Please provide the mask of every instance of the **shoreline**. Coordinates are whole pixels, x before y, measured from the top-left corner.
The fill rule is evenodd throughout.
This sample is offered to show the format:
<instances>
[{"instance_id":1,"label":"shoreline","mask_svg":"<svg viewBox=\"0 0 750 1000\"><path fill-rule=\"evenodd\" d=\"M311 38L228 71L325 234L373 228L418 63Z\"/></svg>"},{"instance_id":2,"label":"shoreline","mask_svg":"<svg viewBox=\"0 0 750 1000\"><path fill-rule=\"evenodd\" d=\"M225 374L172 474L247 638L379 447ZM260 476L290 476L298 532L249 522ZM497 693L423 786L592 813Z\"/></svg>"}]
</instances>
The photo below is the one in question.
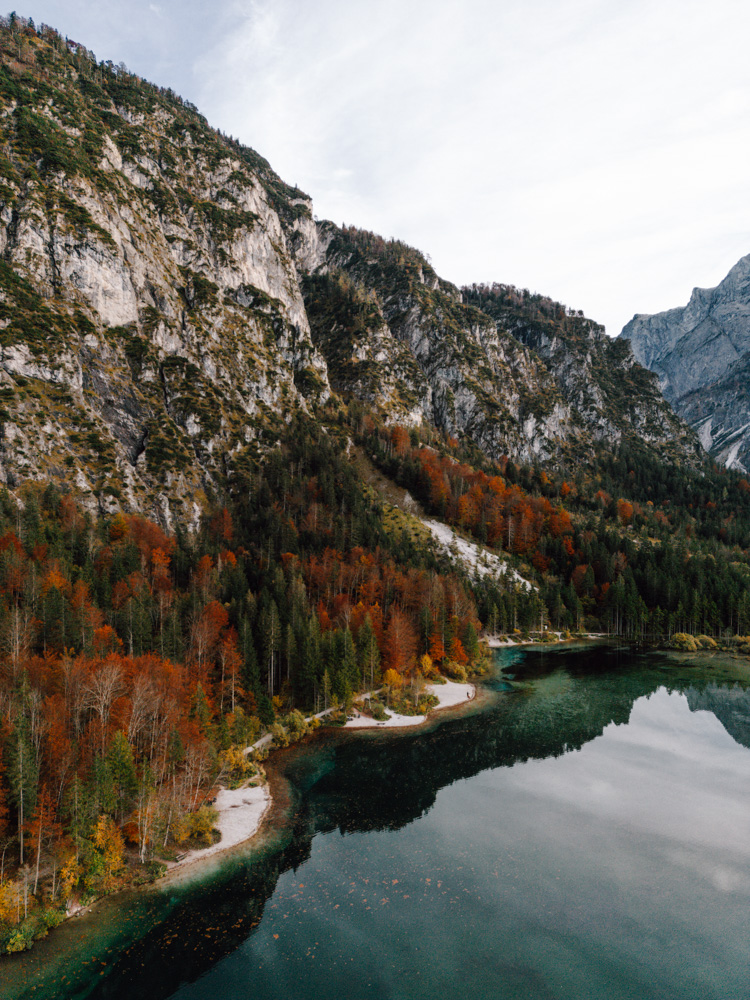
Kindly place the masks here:
<instances>
[{"instance_id":1,"label":"shoreline","mask_svg":"<svg viewBox=\"0 0 750 1000\"><path fill-rule=\"evenodd\" d=\"M220 816L215 826L223 833L220 841L205 848L192 850L181 860L167 863L165 878L199 862L216 856L256 837L275 803L267 781L260 785L232 790L221 788L214 803ZM438 704L425 715L405 716L386 709L390 718L381 722L358 712L341 727L334 727L339 730L371 732L386 729L415 729L432 720L436 714L467 705L476 699L478 691L476 683L457 682L446 679L444 684L427 684L425 691L438 697ZM485 640L490 649L537 647L557 647L584 642L596 642L612 638L604 633L594 633L566 638L557 633L558 638L545 642L533 639L517 642L511 639L501 640L496 637L489 637ZM272 741L272 734L267 734L243 752L266 745ZM662 652L685 656L695 660L697 655L664 648ZM704 650L697 653L708 653L707 659L718 659L717 651ZM322 721L332 710L315 715ZM736 659L746 658L738 655Z\"/></svg>"},{"instance_id":2,"label":"shoreline","mask_svg":"<svg viewBox=\"0 0 750 1000\"><path fill-rule=\"evenodd\" d=\"M391 715L387 720L379 721L371 717L359 714L346 722L342 729L360 729L411 728L423 725L437 713L445 710L467 704L475 699L477 691L476 685L469 682L455 682L446 679L445 684L427 684L425 690L430 694L435 695L438 699L438 704L425 715L407 716L392 712L386 706L386 710Z\"/></svg>"},{"instance_id":3,"label":"shoreline","mask_svg":"<svg viewBox=\"0 0 750 1000\"><path fill-rule=\"evenodd\" d=\"M236 789L220 788L214 804L219 816L214 827L222 834L220 840L204 848L198 848L188 851L185 856L174 862L166 862L167 868L166 877L198 862L205 860L250 840L259 832L264 819L272 807L273 800L266 780L262 784L253 786L244 785Z\"/></svg>"},{"instance_id":4,"label":"shoreline","mask_svg":"<svg viewBox=\"0 0 750 1000\"><path fill-rule=\"evenodd\" d=\"M205 848L193 849L178 861L166 862L166 871L160 879L145 888L156 888L183 874L189 869L196 869L202 862L214 859L223 853L254 840L260 833L265 821L279 803L271 791L271 775L264 783L255 787L243 786L237 789L220 788L215 803L219 816L215 827L222 835L220 840ZM380 729L419 728L438 714L468 704L477 698L477 685L468 682L462 683L446 680L445 684L428 685L426 689L438 696L438 704L427 715L402 716L392 712L390 719L380 723L366 716L351 720L343 727L335 727L341 731L345 729L371 732ZM98 898L66 915L65 921L90 914L101 900L112 898L113 894ZM271 734L267 734L243 752L247 752L272 740ZM323 712L316 717L323 717L329 713Z\"/></svg>"},{"instance_id":5,"label":"shoreline","mask_svg":"<svg viewBox=\"0 0 750 1000\"><path fill-rule=\"evenodd\" d=\"M255 838L275 803L268 783L257 786L230 790L223 788L218 793L215 805L219 815L215 828L220 830L222 837L218 842L205 848L191 850L185 857L175 862L168 862L165 879L202 861L207 860ZM438 713L468 704L476 698L477 688L475 684L467 682L461 683L446 680L445 684L427 686L427 690L438 697L438 704L427 715L407 716L392 713L388 720L380 722L366 716L359 715L347 722L340 730L366 730L416 728L423 725Z\"/></svg>"},{"instance_id":6,"label":"shoreline","mask_svg":"<svg viewBox=\"0 0 750 1000\"><path fill-rule=\"evenodd\" d=\"M148 885L124 887L120 890L100 897L67 913L64 922L89 915L104 899L110 899L122 892L156 889L191 870L197 870L202 862L212 860L236 847L247 844L259 836L268 818L282 807L283 791L276 787L272 793L271 786L276 784L278 776L272 764L264 784L252 787L245 785L237 789L220 788L215 803L219 815L215 827L222 835L220 840L204 848L192 849L178 861L164 862L166 869L162 877ZM477 699L478 685L470 682L457 682L446 679L444 684L427 684L427 690L438 698L438 703L427 715L405 716L390 712L391 718L382 722L360 715L336 730L362 731L371 733L380 729L417 729L444 712L465 706ZM493 637L487 640L489 648L538 645L558 646L582 640L578 638L560 639L550 643L501 641ZM268 733L242 752L248 753L273 741L272 735ZM583 642L607 638L602 635L589 635ZM322 721L331 709L314 716Z\"/></svg>"},{"instance_id":7,"label":"shoreline","mask_svg":"<svg viewBox=\"0 0 750 1000\"><path fill-rule=\"evenodd\" d=\"M604 633L588 633L581 635L572 635L568 638L563 638L560 632L550 632L546 635L556 635L555 639L550 640L530 639L516 641L510 638L501 639L497 636L485 637L483 640L490 649L497 649L518 648L530 646L547 647L552 647L582 642L593 642L617 638Z\"/></svg>"}]
</instances>

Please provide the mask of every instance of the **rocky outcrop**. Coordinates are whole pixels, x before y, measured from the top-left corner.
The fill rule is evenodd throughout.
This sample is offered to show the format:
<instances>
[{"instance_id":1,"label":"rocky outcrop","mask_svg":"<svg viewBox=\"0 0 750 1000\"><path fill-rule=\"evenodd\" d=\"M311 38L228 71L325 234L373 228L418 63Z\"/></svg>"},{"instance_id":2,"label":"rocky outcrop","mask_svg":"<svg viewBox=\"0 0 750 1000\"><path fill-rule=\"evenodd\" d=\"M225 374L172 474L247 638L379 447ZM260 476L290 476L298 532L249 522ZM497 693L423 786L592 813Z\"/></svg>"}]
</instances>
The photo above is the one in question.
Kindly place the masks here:
<instances>
[{"instance_id":1,"label":"rocky outcrop","mask_svg":"<svg viewBox=\"0 0 750 1000\"><path fill-rule=\"evenodd\" d=\"M626 345L612 343L596 323L568 313L563 306L543 299L555 313L540 323L535 311L521 305L523 294L506 286L458 288L440 279L422 254L402 243L351 228L340 230L328 223L320 223L316 246L326 249L304 266L303 288L314 342L327 359L332 386L380 407L390 418L408 424L431 423L450 434L470 436L488 456L508 455L523 462L553 460L564 465L592 456L600 442L609 445L625 436L659 448L660 453L699 462L700 447L695 437L664 401L653 375L636 362Z\"/></svg>"},{"instance_id":2,"label":"rocky outcrop","mask_svg":"<svg viewBox=\"0 0 750 1000\"><path fill-rule=\"evenodd\" d=\"M623 329L621 337L630 341L635 357L658 375L663 393L674 407L697 431L706 450L729 467L745 471L750 467L750 383L746 380L750 367L750 255L742 258L715 289L695 289L687 306L651 316L637 315Z\"/></svg>"},{"instance_id":3,"label":"rocky outcrop","mask_svg":"<svg viewBox=\"0 0 750 1000\"><path fill-rule=\"evenodd\" d=\"M493 317L499 331L503 330L532 351L541 360L563 403L576 417L581 435L590 445L609 448L623 440L656 448L665 457L700 463L700 447L695 436L666 402L653 375L636 360L627 342L607 337L602 326L546 297L506 285L495 284L463 288L463 298Z\"/></svg>"},{"instance_id":4,"label":"rocky outcrop","mask_svg":"<svg viewBox=\"0 0 750 1000\"><path fill-rule=\"evenodd\" d=\"M330 395L325 362L312 344L307 316L286 237L315 232L309 199L281 182L258 155L219 136L189 105L124 73L103 72L84 54L60 50L59 39L29 37L24 65L5 58L0 74L0 392L3 406L0 433L0 479L11 488L28 477L73 482L83 498L101 509L148 508L162 520L198 518L202 499L220 484L241 482L260 446L259 439L295 410L316 406ZM57 73L41 75L40 64L57 64Z\"/></svg>"},{"instance_id":5,"label":"rocky outcrop","mask_svg":"<svg viewBox=\"0 0 750 1000\"><path fill-rule=\"evenodd\" d=\"M214 131L192 106L120 69L95 63L83 47L68 44L48 28L39 33L25 26L23 43L0 27L0 482L15 491L28 479L51 480L74 490L92 510L141 509L162 521L195 523L213 494L249 489L259 457L278 440L283 423L301 410L324 422L331 392L364 401L389 421L432 424L447 433L468 438L489 457L574 464L627 433L679 457L692 456L695 446L626 349L610 345L597 326L583 319L535 328L528 315L499 313L439 278L424 255L405 244L314 220L308 196L284 183L257 153Z\"/></svg>"},{"instance_id":6,"label":"rocky outcrop","mask_svg":"<svg viewBox=\"0 0 750 1000\"><path fill-rule=\"evenodd\" d=\"M410 425L427 422L450 434L470 437L488 456L510 455L520 461L547 460L578 444L580 428L539 359L480 310L465 303L458 288L440 279L424 256L407 245L352 228L342 230L323 222L319 227L318 246L326 249L306 269L303 287L314 342L327 359L331 384L341 392L350 393L380 408L388 418Z\"/></svg>"}]
</instances>

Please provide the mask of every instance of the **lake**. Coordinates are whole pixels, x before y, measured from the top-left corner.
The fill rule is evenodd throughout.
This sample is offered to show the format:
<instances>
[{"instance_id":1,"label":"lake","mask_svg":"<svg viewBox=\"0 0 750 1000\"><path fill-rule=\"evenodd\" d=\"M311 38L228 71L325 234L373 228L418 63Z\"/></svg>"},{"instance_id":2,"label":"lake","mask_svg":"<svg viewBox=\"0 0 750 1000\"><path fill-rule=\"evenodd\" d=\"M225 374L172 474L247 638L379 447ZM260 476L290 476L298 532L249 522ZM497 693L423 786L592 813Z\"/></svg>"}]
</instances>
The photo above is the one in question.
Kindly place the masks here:
<instances>
[{"instance_id":1,"label":"lake","mask_svg":"<svg viewBox=\"0 0 750 1000\"><path fill-rule=\"evenodd\" d=\"M476 703L417 731L319 733L304 745L274 756L274 789L279 793L272 824L261 841L150 890L102 902L90 916L68 922L28 954L0 961L0 997L200 1000L429 998L442 994L481 998L636 1000L746 1000L750 992L750 704L747 666L724 658L708 666L620 648L590 647L500 651L496 671Z\"/></svg>"}]
</instances>

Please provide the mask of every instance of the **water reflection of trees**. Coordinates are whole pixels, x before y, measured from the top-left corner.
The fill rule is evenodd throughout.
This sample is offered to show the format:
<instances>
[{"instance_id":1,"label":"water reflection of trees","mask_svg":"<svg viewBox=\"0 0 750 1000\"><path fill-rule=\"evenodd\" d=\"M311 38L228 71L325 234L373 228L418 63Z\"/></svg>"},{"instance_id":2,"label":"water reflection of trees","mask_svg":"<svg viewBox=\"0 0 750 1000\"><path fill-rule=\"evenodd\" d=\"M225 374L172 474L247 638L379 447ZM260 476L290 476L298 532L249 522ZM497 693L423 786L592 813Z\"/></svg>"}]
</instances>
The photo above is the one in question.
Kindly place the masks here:
<instances>
[{"instance_id":1,"label":"water reflection of trees","mask_svg":"<svg viewBox=\"0 0 750 1000\"><path fill-rule=\"evenodd\" d=\"M143 919L154 926L115 960L110 973L87 994L93 1000L124 1000L133 996L133 983L147 982L149 1000L165 1000L183 983L194 981L225 955L238 948L258 924L282 874L307 862L315 834L338 829L343 833L401 828L430 810L441 788L486 770L575 751L601 734L609 724L627 724L634 702L662 687L686 692L691 710L712 710L736 740L750 747L750 695L742 689L703 683L692 673L617 651L598 651L529 655L514 666L516 689L499 695L486 711L447 721L428 732L389 734L324 734L280 759L297 793L294 816L287 844L245 861L232 861L223 875L179 893L179 898Z\"/></svg>"}]
</instances>

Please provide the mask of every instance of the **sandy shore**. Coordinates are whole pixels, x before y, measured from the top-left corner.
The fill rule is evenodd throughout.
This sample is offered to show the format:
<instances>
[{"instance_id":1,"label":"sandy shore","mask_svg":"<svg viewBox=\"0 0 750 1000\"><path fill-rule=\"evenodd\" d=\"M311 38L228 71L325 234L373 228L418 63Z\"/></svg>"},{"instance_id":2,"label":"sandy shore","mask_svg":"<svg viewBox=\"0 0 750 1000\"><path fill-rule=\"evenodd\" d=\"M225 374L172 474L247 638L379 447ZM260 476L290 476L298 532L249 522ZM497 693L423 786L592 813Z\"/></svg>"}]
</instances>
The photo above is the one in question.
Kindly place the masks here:
<instances>
[{"instance_id":1,"label":"sandy shore","mask_svg":"<svg viewBox=\"0 0 750 1000\"><path fill-rule=\"evenodd\" d=\"M438 705L431 711L433 712L459 705L471 700L475 697L476 689L473 684L448 681L440 685L426 685L426 691L430 694L434 694L438 699ZM407 716L392 712L386 708L386 712L391 716L388 720L379 722L367 716L358 715L348 721L343 728L394 728L418 726L425 722L428 716L424 715Z\"/></svg>"},{"instance_id":2,"label":"sandy shore","mask_svg":"<svg viewBox=\"0 0 750 1000\"><path fill-rule=\"evenodd\" d=\"M214 806L220 815L215 827L221 832L221 839L216 843L206 848L189 851L180 861L168 863L168 870L173 871L226 850L251 838L258 830L265 814L271 804L271 797L266 784L255 787L245 787L233 790L222 788L218 793Z\"/></svg>"},{"instance_id":3,"label":"sandy shore","mask_svg":"<svg viewBox=\"0 0 750 1000\"><path fill-rule=\"evenodd\" d=\"M219 815L216 825L221 834L221 839L216 843L203 849L191 850L177 862L168 863L167 868L170 873L229 849L253 837L257 832L273 800L266 784L255 787L244 787L236 790L220 789L214 805ZM427 685L426 690L437 697L438 703L432 712L466 703L475 697L477 688L472 684L448 681L440 685ZM377 722L370 717L358 716L346 723L347 728L391 728L419 726L426 721L427 715L407 716L389 712L390 718L384 722ZM257 747L270 743L272 737L268 734L253 746ZM320 718L328 713L319 713ZM246 753L254 748L248 747Z\"/></svg>"},{"instance_id":4,"label":"sandy shore","mask_svg":"<svg viewBox=\"0 0 750 1000\"><path fill-rule=\"evenodd\" d=\"M563 638L561 633L550 632L549 635L555 635L555 640L543 642L531 639L522 641L516 641L509 638L501 639L494 636L486 637L484 640L490 649L495 649L513 647L519 647L532 645L537 646L551 646L565 644L571 644L575 642L587 642L592 640L605 639L610 638L606 633L591 633L584 636L578 636L567 638Z\"/></svg>"}]
</instances>

